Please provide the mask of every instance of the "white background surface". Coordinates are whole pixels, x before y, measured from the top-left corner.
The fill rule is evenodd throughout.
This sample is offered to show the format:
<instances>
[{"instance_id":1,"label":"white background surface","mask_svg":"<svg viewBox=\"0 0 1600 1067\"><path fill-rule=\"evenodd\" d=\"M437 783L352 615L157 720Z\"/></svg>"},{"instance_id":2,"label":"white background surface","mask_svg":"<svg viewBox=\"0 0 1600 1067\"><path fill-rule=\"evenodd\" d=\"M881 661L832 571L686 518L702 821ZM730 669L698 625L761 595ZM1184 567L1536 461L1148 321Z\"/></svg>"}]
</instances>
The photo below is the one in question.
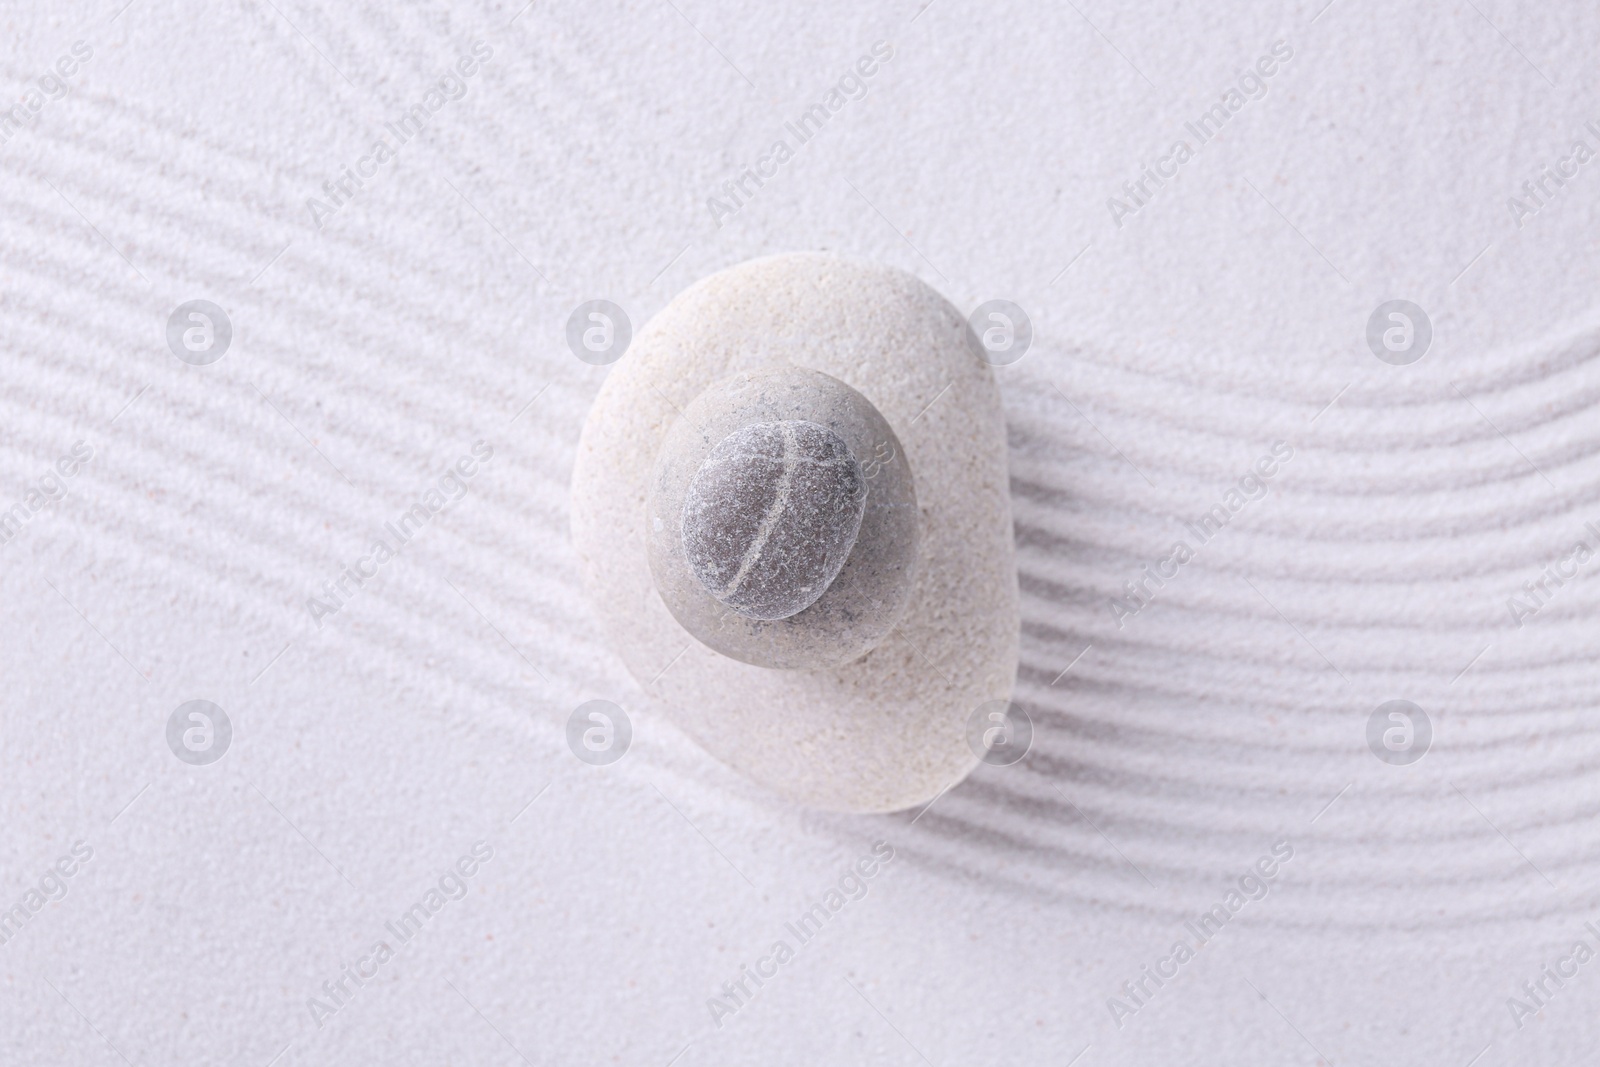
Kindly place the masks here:
<instances>
[{"instance_id":1,"label":"white background surface","mask_svg":"<svg viewBox=\"0 0 1600 1067\"><path fill-rule=\"evenodd\" d=\"M94 58L4 145L0 506L9 506L80 438L96 451L67 496L1 549L0 900L17 901L77 839L95 856L0 953L0 1062L69 1064L570 1063L1176 1063L1583 1063L1593 1056L1600 962L1591 962L1518 1030L1505 1002L1598 919L1596 584L1589 569L1518 630L1505 602L1600 519L1594 256L1600 161L1519 228L1506 201L1598 120L1595 10L1577 3L1119 5L739 6L209 4L8 4L4 75L16 96L81 39ZM1036 749L1017 768L984 768L921 816L845 817L787 809L712 761L674 730L608 647L578 586L566 521L570 456L603 370L574 360L561 334L578 302L609 297L641 323L694 278L758 254L821 248L912 269L965 310L998 296L1030 309L1038 337L1026 359L998 372L1007 408L1024 610L1019 698L1037 723ZM319 631L304 604L480 438L496 449L470 491ZM716 1028L705 1004L879 838L898 856L746 1009ZM896 57L749 205L718 229L704 204L879 39ZM1273 885L1120 1029L1105 1004L1279 839L1296 851ZM495 858L348 1006L318 1028L306 1002L480 838ZM1120 630L1110 601L1280 438L1297 450L1270 489ZM1295 56L1148 207L1116 228L1104 204L1280 38ZM321 230L305 205L477 40L495 49L482 74ZM621 763L591 769L565 749L566 715L596 696L630 709L636 742ZM1437 333L1421 363L1390 368L1365 348L1366 317L1392 296L1422 304ZM168 313L197 296L226 307L236 333L223 361L193 368L165 348ZM1390 768L1366 749L1367 715L1395 696L1427 710L1436 738L1420 764ZM194 697L224 706L236 730L223 761L189 768L165 746L167 716Z\"/></svg>"}]
</instances>

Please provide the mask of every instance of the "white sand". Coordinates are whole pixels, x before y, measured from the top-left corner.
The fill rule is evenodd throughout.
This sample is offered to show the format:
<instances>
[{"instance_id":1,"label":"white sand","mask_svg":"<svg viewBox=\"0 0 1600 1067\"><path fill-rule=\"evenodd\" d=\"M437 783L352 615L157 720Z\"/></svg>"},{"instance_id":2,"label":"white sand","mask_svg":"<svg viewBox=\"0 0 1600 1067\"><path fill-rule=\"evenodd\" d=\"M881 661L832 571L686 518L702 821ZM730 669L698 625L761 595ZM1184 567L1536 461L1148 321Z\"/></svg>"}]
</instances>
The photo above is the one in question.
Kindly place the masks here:
<instances>
[{"instance_id":1,"label":"white sand","mask_svg":"<svg viewBox=\"0 0 1600 1067\"><path fill-rule=\"evenodd\" d=\"M96 449L63 501L0 550L0 900L19 900L81 836L95 856L0 954L0 1061L77 1065L137 1064L522 1063L645 1063L1055 1063L1076 1065L1315 1063L1467 1064L1589 1063L1600 1012L1593 962L1518 1031L1504 1003L1597 914L1597 583L1590 568L1518 631L1505 601L1600 519L1595 162L1518 229L1506 200L1585 134L1600 13L1579 4L1374 5L976 5L614 6L491 9L284 3L234 6L140 2L106 25L120 3L10 5L0 49L13 98L82 36L95 55L31 128L5 142L0 484L9 507L81 438ZM1040 723L1038 749L1020 768L982 768L920 817L826 816L776 804L651 711L588 606L568 534L568 488L580 425L607 371L577 362L561 341L568 314L589 298L625 303L636 328L692 280L759 255L813 248L912 270L964 309L1011 298L1034 315L1035 350L997 375L1009 419L1023 624L1019 694ZM1273 886L1119 1031L1104 1004L1283 837L1296 849ZM306 205L482 35L495 56L359 196L313 231ZM495 448L467 489L318 632L304 605L482 438ZM1114 229L1105 205L1281 36L1296 55L1144 209ZM481 837L495 857L320 1031L305 1006ZM896 858L719 1031L705 1001L760 956L882 836ZM1281 438L1296 450L1269 485L1120 631L1107 605ZM719 231L704 205L883 38L895 56ZM1379 364L1362 338L1372 308L1397 295L1422 303L1438 327L1432 352L1410 368ZM1363 740L1369 711L1401 696L1434 716L1434 751L1409 769L1380 764ZM235 349L209 368L183 365L164 349L167 314L193 297L229 308ZM565 747L566 717L589 698L632 709L634 749L609 768L582 765ZM203 697L233 717L233 751L210 768L180 764L163 740L170 712Z\"/></svg>"}]
</instances>

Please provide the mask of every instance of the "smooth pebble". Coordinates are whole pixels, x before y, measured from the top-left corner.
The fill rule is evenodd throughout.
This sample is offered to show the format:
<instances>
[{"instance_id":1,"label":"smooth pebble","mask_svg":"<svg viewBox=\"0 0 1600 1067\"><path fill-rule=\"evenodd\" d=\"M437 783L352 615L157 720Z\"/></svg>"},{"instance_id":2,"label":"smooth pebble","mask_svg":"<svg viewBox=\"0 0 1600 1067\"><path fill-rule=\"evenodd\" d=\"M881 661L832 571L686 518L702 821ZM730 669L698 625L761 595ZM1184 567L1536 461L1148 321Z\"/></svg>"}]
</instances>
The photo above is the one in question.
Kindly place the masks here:
<instances>
[{"instance_id":1,"label":"smooth pebble","mask_svg":"<svg viewBox=\"0 0 1600 1067\"><path fill-rule=\"evenodd\" d=\"M834 581L854 546L866 505L866 480L860 464L842 437L825 427L803 419L748 425L729 435L713 449L690 482L683 511L683 540L686 557L696 577L712 596L746 617L765 620L786 619L811 606Z\"/></svg>"}]
</instances>

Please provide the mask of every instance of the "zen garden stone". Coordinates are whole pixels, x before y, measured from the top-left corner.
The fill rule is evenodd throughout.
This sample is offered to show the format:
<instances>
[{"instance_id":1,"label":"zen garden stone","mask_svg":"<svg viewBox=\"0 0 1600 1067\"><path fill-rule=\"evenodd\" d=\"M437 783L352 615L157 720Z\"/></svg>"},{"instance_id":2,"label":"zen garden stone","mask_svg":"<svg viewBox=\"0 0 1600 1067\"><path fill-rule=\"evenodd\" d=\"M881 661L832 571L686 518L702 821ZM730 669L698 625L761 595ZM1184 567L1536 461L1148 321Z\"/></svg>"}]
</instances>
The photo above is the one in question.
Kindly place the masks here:
<instances>
[{"instance_id":1,"label":"zen garden stone","mask_svg":"<svg viewBox=\"0 0 1600 1067\"><path fill-rule=\"evenodd\" d=\"M919 522L914 485L901 445L881 413L860 393L827 374L794 366L738 372L713 383L695 399L668 433L657 458L648 504L650 565L662 600L687 631L710 648L747 663L773 668L810 669L835 666L859 657L881 641L905 609L916 571Z\"/></svg>"},{"instance_id":2,"label":"zen garden stone","mask_svg":"<svg viewBox=\"0 0 1600 1067\"><path fill-rule=\"evenodd\" d=\"M791 801L836 811L885 812L926 805L979 764L968 734L976 713L987 732L994 707L1009 709L1018 664L1019 610L1005 418L992 367L966 315L917 278L900 270L810 252L755 259L704 278L676 296L640 330L600 387L576 452L572 478L572 540L596 614L644 698L716 758Z\"/></svg>"},{"instance_id":3,"label":"zen garden stone","mask_svg":"<svg viewBox=\"0 0 1600 1067\"><path fill-rule=\"evenodd\" d=\"M749 425L732 433L714 448L690 482L683 515L683 540L691 570L711 595L746 617L764 620L784 619L799 613L819 599L839 573L856 541L866 506L866 480L859 462L839 434L806 419Z\"/></svg>"}]
</instances>

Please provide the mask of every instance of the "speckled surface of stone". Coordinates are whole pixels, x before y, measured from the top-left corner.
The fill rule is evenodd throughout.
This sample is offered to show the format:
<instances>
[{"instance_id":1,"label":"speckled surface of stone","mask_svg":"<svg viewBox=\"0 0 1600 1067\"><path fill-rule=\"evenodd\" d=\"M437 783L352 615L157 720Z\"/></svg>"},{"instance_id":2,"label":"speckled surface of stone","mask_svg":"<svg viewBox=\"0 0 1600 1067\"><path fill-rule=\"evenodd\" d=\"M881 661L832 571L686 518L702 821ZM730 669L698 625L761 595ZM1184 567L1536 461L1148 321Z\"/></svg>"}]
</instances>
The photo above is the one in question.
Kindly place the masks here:
<instances>
[{"instance_id":1,"label":"speckled surface of stone","mask_svg":"<svg viewBox=\"0 0 1600 1067\"><path fill-rule=\"evenodd\" d=\"M719 442L690 481L683 507L682 546L693 574L710 594L746 617L763 620L787 619L809 607L828 589L854 547L866 504L866 480L858 461L840 435L814 422L799 419L745 426Z\"/></svg>"},{"instance_id":2,"label":"speckled surface of stone","mask_svg":"<svg viewBox=\"0 0 1600 1067\"><path fill-rule=\"evenodd\" d=\"M884 641L904 612L913 589L919 554L920 520L913 475L903 446L884 416L861 393L831 375L802 367L780 365L736 372L709 384L670 427L656 456L647 498L647 553L656 591L667 608L688 633L706 646L745 663L775 669L833 669L859 658ZM862 515L853 545L836 576L810 605L784 618L758 618L738 611L707 588L692 567L682 528L692 485L723 441L750 428L786 422L809 422L838 437L853 457L867 457L860 469L865 488Z\"/></svg>"}]
</instances>

